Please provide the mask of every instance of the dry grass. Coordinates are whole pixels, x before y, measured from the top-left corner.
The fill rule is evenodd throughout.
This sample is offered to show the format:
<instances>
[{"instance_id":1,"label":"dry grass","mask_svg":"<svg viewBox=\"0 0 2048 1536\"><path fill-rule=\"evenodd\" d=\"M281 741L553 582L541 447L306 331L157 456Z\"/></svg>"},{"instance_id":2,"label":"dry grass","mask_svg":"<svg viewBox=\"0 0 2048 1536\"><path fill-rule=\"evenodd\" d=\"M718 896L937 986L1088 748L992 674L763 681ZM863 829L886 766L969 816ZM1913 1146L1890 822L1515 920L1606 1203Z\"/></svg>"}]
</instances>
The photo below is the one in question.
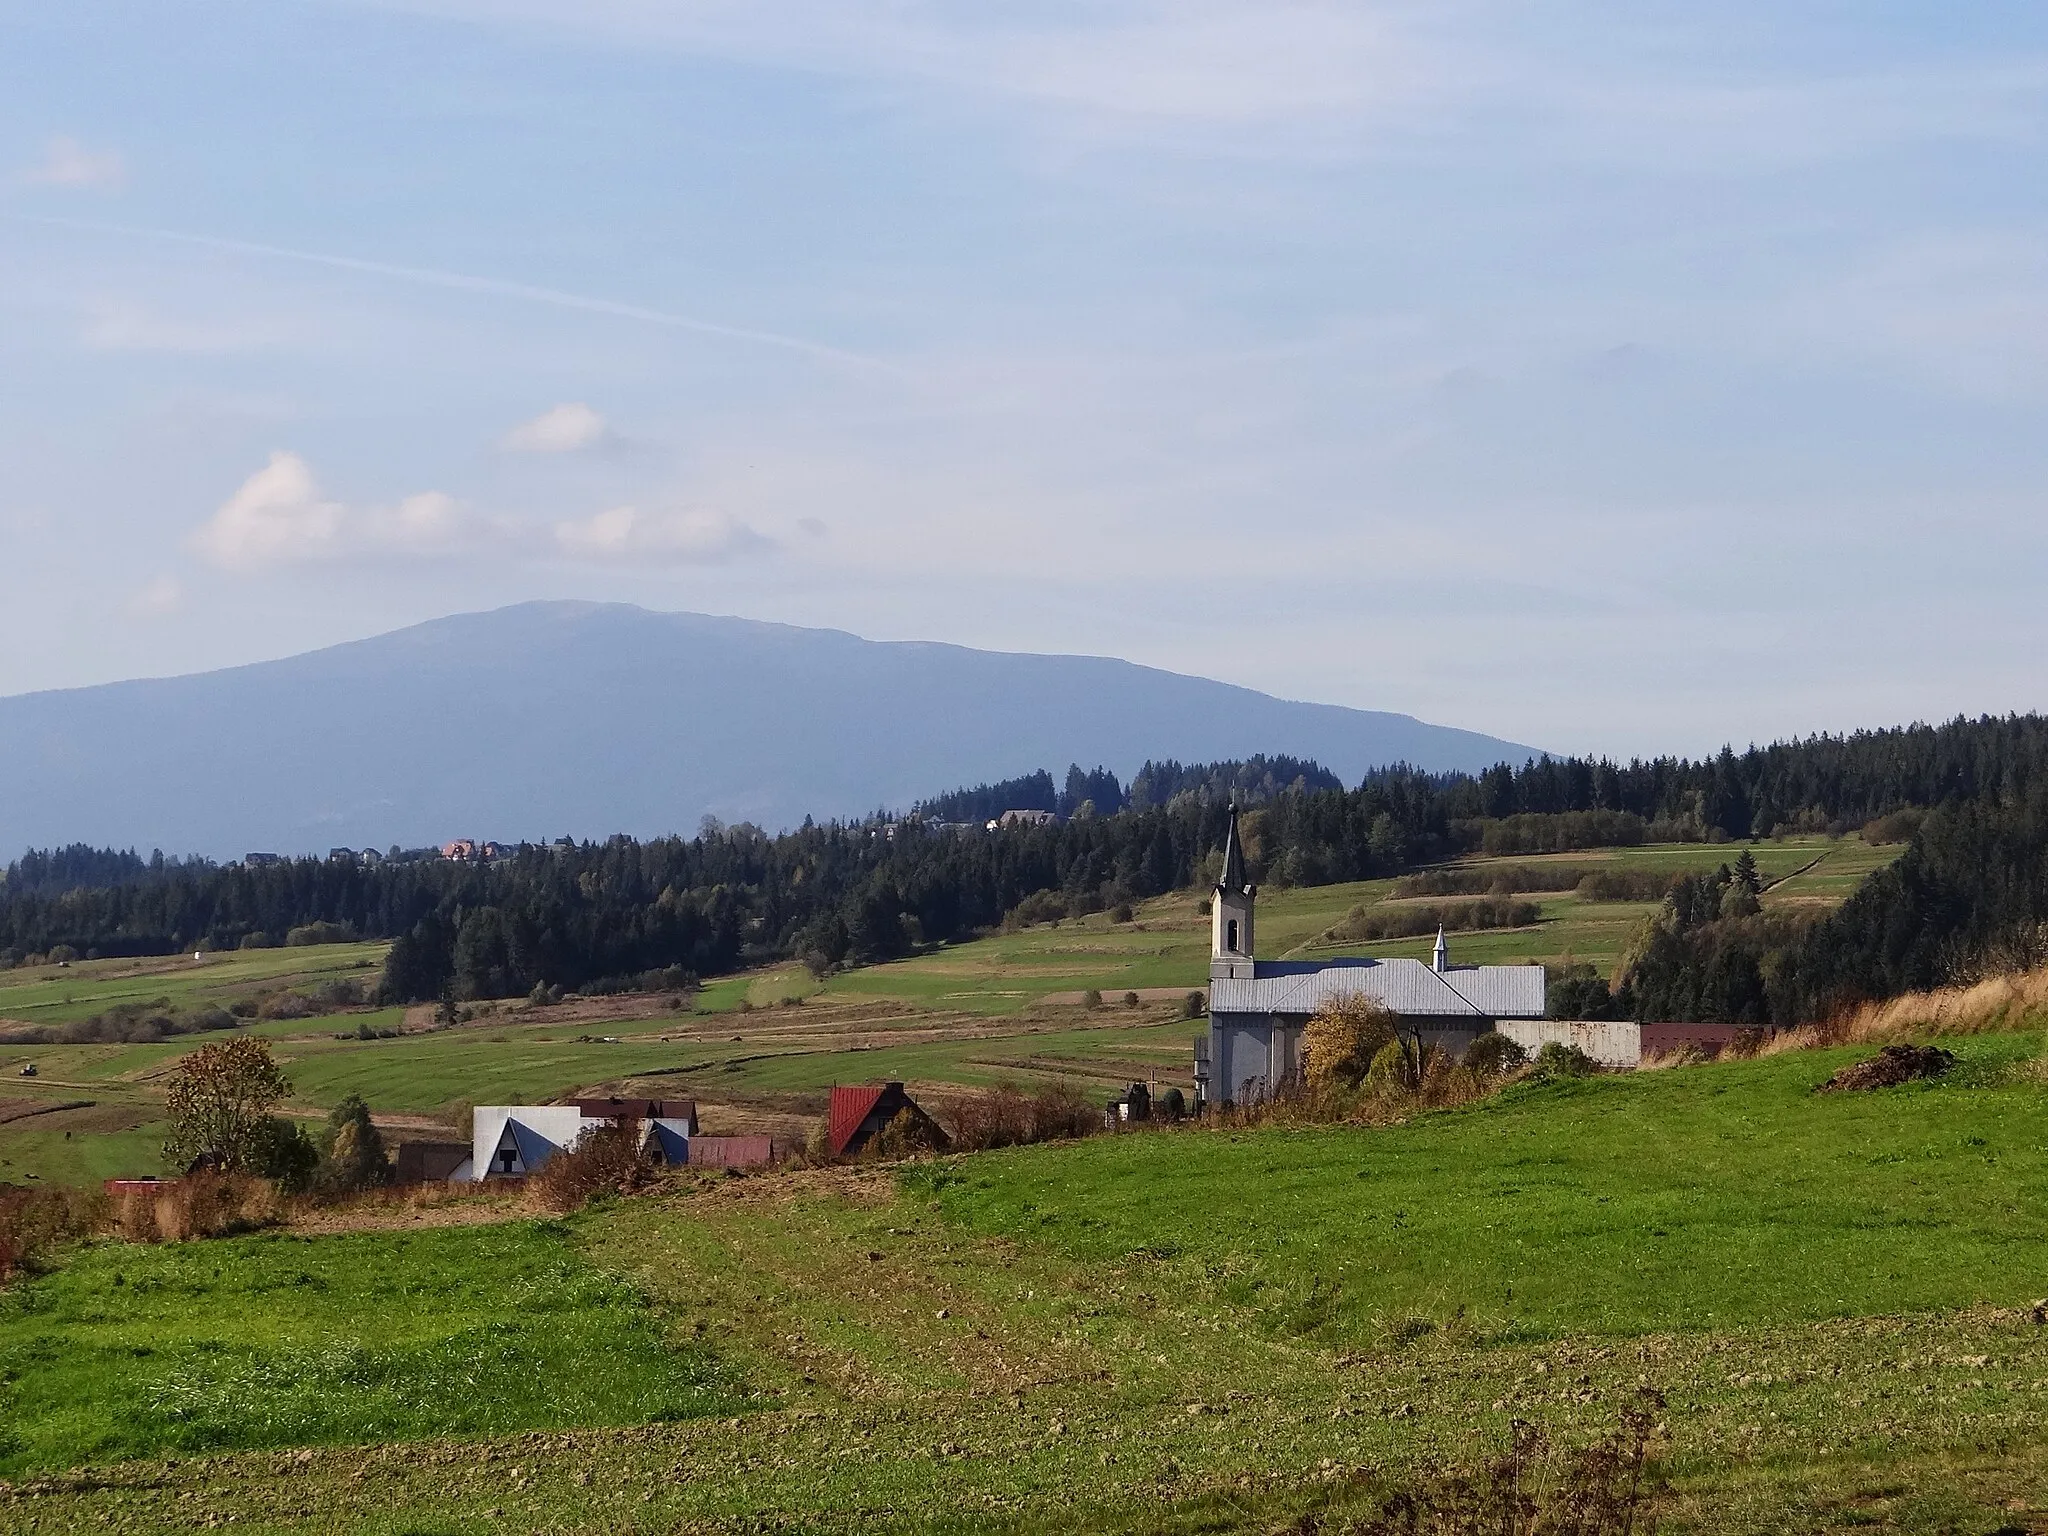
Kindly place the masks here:
<instances>
[{"instance_id":1,"label":"dry grass","mask_svg":"<svg viewBox=\"0 0 2048 1536\"><path fill-rule=\"evenodd\" d=\"M285 1213L285 1202L270 1181L240 1174L198 1173L162 1182L151 1189L131 1189L116 1196L111 1215L112 1231L126 1241L142 1243L174 1242L246 1232L280 1223Z\"/></svg>"},{"instance_id":2,"label":"dry grass","mask_svg":"<svg viewBox=\"0 0 2048 1536\"><path fill-rule=\"evenodd\" d=\"M1818 1031L1794 1031L1788 1033L1816 1035L1809 1044L1860 1043L1893 1043L1916 1037L2019 1031L2048 1024L2048 967L1986 978L1973 984L1903 994L1887 1001L1864 1004ZM1796 1045L1782 1045L1778 1049L1797 1049Z\"/></svg>"}]
</instances>

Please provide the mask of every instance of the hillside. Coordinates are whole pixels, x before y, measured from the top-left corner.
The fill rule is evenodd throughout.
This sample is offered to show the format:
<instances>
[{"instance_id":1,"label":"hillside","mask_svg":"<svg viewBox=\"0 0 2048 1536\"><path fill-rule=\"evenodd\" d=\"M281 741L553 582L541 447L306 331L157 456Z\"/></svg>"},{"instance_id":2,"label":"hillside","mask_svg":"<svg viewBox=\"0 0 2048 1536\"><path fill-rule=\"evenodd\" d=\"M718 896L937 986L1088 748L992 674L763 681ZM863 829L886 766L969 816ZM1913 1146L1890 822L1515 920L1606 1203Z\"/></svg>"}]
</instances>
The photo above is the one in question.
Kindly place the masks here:
<instances>
[{"instance_id":1,"label":"hillside","mask_svg":"<svg viewBox=\"0 0 2048 1536\"><path fill-rule=\"evenodd\" d=\"M929 794L1041 767L1105 764L1127 774L1149 757L1202 761L1277 752L1313 758L1350 780L1387 763L1472 771L1531 755L1531 748L1394 714L1284 701L1243 688L1105 658L997 653L620 605L536 603L445 619L292 658L215 672L0 699L0 849L82 842L234 857L252 849L323 852L332 845L416 845L466 835L513 839L693 831L704 814L776 828L908 805Z\"/></svg>"},{"instance_id":2,"label":"hillside","mask_svg":"<svg viewBox=\"0 0 2048 1536\"><path fill-rule=\"evenodd\" d=\"M1857 1051L1798 1051L1752 1061L1513 1088L1487 1105L1377 1129L1155 1132L871 1170L826 1170L694 1183L552 1221L314 1236L269 1234L150 1249L101 1244L0 1297L8 1436L0 1451L0 1528L173 1530L222 1521L264 1531L587 1530L1333 1530L1376 1507L1376 1490L1494 1454L1518 1418L1578 1444L1609 1427L1643 1384L1660 1390L1659 1531L2025 1531L2048 1495L2037 1298L2048 1242L2037 1033L1953 1039L1962 1062L1947 1080L1863 1096L1811 1092Z\"/></svg>"}]
</instances>

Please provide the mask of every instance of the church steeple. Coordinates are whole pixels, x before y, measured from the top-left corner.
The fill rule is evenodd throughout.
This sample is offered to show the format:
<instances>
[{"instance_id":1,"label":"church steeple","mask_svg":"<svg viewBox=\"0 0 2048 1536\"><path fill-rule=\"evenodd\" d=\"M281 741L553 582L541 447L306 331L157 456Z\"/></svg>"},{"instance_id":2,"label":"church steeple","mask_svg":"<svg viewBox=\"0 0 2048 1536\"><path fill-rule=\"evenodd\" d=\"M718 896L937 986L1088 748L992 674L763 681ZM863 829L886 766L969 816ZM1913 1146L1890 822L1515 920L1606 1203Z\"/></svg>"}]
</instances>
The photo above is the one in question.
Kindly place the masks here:
<instances>
[{"instance_id":1,"label":"church steeple","mask_svg":"<svg viewBox=\"0 0 2048 1536\"><path fill-rule=\"evenodd\" d=\"M1212 979L1251 979L1254 973L1253 905L1256 889L1248 880L1234 802L1230 807L1222 869L1212 894Z\"/></svg>"},{"instance_id":2,"label":"church steeple","mask_svg":"<svg viewBox=\"0 0 2048 1536\"><path fill-rule=\"evenodd\" d=\"M1445 974L1449 968L1448 949L1444 927L1440 924L1436 937L1432 957L1432 969L1439 975Z\"/></svg>"}]
</instances>

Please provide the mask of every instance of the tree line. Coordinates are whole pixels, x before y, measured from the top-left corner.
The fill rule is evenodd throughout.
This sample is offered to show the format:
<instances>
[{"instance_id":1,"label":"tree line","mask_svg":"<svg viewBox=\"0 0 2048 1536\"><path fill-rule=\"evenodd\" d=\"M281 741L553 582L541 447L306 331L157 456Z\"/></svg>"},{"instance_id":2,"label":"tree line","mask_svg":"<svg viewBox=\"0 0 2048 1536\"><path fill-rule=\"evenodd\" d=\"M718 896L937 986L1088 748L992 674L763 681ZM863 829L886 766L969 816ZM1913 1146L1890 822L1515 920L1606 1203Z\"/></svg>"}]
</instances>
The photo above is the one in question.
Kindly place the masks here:
<instances>
[{"instance_id":1,"label":"tree line","mask_svg":"<svg viewBox=\"0 0 2048 1536\"><path fill-rule=\"evenodd\" d=\"M1913 807L1932 809L1907 856L1819 929L1792 931L1780 920L1698 902L1656 924L1605 1005L1645 1016L1785 1020L1839 997L1932 976L1973 946L2010 941L2016 923L2041 917L2037 845L2023 810L2048 792L2048 720L2025 715L1808 739L1695 761L1541 758L1468 776L1390 767L1347 789L1312 764L1279 758L1210 765L1147 764L1123 795L1125 809L1036 826L961 830L937 816L806 826L784 834L710 826L697 836L528 847L489 865L435 860L377 864L308 858L257 867L165 863L108 882L59 890L47 882L0 885L0 958L11 962L63 946L84 955L142 955L234 946L323 922L395 942L385 984L398 1000L518 995L539 987L617 989L798 957L820 970L884 960L993 927L1028 897L1052 891L1066 912L1092 912L1213 879L1232 795L1268 787L1242 831L1260 880L1307 885L1394 875L1468 851L1549 851L1655 838L1739 839L1780 830L1839 831ZM1971 859L1985 860L1993 895L1969 895ZM1075 768L1075 787L1110 800L1099 778ZM1849 960L1821 954L1823 927Z\"/></svg>"}]
</instances>

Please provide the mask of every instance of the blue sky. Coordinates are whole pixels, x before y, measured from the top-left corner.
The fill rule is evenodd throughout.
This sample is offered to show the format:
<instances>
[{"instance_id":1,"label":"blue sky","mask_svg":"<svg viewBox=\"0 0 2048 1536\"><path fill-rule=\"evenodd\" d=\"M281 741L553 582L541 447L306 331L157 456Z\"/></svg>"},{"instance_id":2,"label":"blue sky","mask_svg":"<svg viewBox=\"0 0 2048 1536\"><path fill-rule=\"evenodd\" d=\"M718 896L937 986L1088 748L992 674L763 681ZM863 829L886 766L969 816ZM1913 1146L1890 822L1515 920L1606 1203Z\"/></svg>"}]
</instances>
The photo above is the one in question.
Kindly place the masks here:
<instances>
[{"instance_id":1,"label":"blue sky","mask_svg":"<svg viewBox=\"0 0 2048 1536\"><path fill-rule=\"evenodd\" d=\"M482 0L120 4L0 7L0 693L229 665L534 596L605 598L1001 648L1109 653L1311 699L1396 710L1566 749L1630 754L2048 704L2038 662L2048 642L2048 12L2037 4L1312 5L1226 0L965 6L900 0Z\"/></svg>"}]
</instances>

